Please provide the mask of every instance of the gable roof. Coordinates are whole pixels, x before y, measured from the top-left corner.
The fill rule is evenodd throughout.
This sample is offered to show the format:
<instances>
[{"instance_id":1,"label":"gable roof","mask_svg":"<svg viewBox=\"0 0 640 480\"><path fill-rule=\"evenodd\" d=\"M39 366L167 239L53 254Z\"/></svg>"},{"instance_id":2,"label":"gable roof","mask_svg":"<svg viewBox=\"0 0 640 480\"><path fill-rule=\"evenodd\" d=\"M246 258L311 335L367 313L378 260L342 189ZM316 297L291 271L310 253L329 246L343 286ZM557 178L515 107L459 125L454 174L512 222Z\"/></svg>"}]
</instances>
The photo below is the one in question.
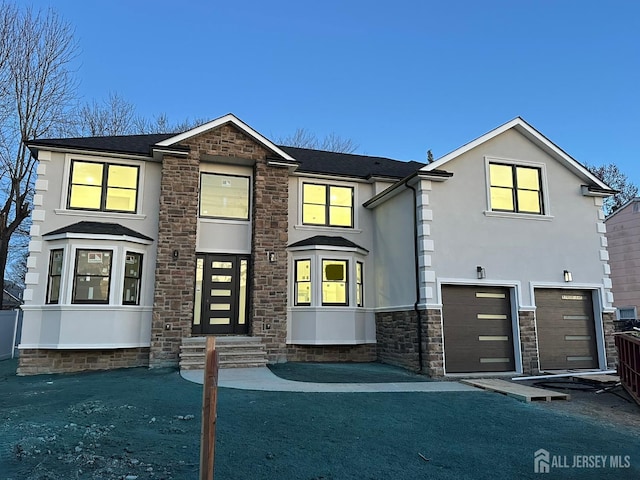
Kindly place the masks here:
<instances>
[{"instance_id":1,"label":"gable roof","mask_svg":"<svg viewBox=\"0 0 640 480\"><path fill-rule=\"evenodd\" d=\"M44 234L43 237L69 233L102 235L119 236L125 236L142 239L143 240L152 241L153 239L136 231L122 225L115 223L86 221L82 221L77 223L66 226Z\"/></svg>"},{"instance_id":2,"label":"gable roof","mask_svg":"<svg viewBox=\"0 0 640 480\"><path fill-rule=\"evenodd\" d=\"M513 129L518 132L549 155L554 158L579 177L585 181L600 188L611 192L611 188L594 175L583 165L574 159L537 130L520 117L517 117L512 120L498 127L436 160L432 163L425 166L421 170L428 171L438 169L455 158L511 129Z\"/></svg>"},{"instance_id":3,"label":"gable roof","mask_svg":"<svg viewBox=\"0 0 640 480\"><path fill-rule=\"evenodd\" d=\"M267 149L287 160L294 161L294 159L272 142L232 114L230 113L200 126L182 133L178 134L157 142L156 146L163 147L172 146L185 140L212 130L226 124L230 123Z\"/></svg>"},{"instance_id":4,"label":"gable roof","mask_svg":"<svg viewBox=\"0 0 640 480\"><path fill-rule=\"evenodd\" d=\"M626 209L631 205L632 205L636 203L640 203L640 197L634 197L626 202L626 203L622 205L614 211L609 214L605 219L605 223L622 211ZM633 207L635 212L636 210L639 207Z\"/></svg>"},{"instance_id":5,"label":"gable roof","mask_svg":"<svg viewBox=\"0 0 640 480\"><path fill-rule=\"evenodd\" d=\"M297 172L342 176L366 179L373 177L381 177L393 179L403 178L417 171L426 164L414 161L403 161L382 157L324 151L279 145L274 144L233 115L228 114L203 125L182 133L86 137L43 139L27 141L27 145L36 156L39 149L73 150L77 151L120 154L149 157L153 155L154 150L165 150L188 152L188 148L179 146L179 142L223 125L230 123L291 165L297 167Z\"/></svg>"}]
</instances>

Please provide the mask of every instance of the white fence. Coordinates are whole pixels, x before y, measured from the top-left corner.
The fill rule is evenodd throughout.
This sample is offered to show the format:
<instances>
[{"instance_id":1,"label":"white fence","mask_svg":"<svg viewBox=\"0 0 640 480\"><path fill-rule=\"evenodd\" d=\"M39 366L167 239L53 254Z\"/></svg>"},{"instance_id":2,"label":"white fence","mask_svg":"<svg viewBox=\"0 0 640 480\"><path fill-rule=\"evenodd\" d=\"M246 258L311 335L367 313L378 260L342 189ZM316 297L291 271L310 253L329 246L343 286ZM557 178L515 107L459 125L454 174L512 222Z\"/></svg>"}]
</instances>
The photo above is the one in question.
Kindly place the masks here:
<instances>
[{"instance_id":1,"label":"white fence","mask_svg":"<svg viewBox=\"0 0 640 480\"><path fill-rule=\"evenodd\" d=\"M17 354L17 347L21 330L22 314L22 310L2 310L0 313L0 360L5 360L10 358L14 358Z\"/></svg>"}]
</instances>

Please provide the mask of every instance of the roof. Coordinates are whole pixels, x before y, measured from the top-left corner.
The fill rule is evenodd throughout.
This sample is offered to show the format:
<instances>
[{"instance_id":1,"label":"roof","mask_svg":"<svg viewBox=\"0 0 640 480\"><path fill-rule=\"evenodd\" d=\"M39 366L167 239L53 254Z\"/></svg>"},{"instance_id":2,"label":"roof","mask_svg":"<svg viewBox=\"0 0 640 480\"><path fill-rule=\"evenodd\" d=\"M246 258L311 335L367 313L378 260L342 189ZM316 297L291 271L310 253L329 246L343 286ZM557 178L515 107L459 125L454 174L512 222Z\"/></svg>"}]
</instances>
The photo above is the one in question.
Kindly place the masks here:
<instances>
[{"instance_id":1,"label":"roof","mask_svg":"<svg viewBox=\"0 0 640 480\"><path fill-rule=\"evenodd\" d=\"M381 157L333 152L285 146L280 147L299 162L298 172L342 175L351 177L368 178L377 176L381 177L402 178L416 171L426 164L414 161L407 162Z\"/></svg>"},{"instance_id":2,"label":"roof","mask_svg":"<svg viewBox=\"0 0 640 480\"><path fill-rule=\"evenodd\" d=\"M606 222L631 205L640 202L640 197L634 197L626 202L626 203L622 205L614 211L612 212L606 217L605 222ZM634 207L634 212L637 211L637 207Z\"/></svg>"},{"instance_id":3,"label":"roof","mask_svg":"<svg viewBox=\"0 0 640 480\"><path fill-rule=\"evenodd\" d=\"M297 172L323 174L368 179L372 177L386 177L394 179L403 178L415 172L426 164L414 161L407 162L383 157L341 153L278 145L274 144L231 114L229 114L190 130L179 134L172 133L137 135L61 138L33 140L26 143L33 150L48 148L133 155L151 157L154 149L177 148L187 152L187 147L177 145L184 140L228 123L232 124L272 152L287 161L298 162Z\"/></svg>"},{"instance_id":4,"label":"roof","mask_svg":"<svg viewBox=\"0 0 640 480\"><path fill-rule=\"evenodd\" d=\"M368 252L368 250L343 237L337 236L332 236L318 235L294 243L288 246L290 248L308 246L325 246L342 247L360 249Z\"/></svg>"},{"instance_id":5,"label":"roof","mask_svg":"<svg viewBox=\"0 0 640 480\"><path fill-rule=\"evenodd\" d=\"M526 138L548 154L553 157L579 177L591 184L596 186L605 191L612 193L616 193L611 188L595 176L583 165L569 155L520 117L517 117L512 120L498 127L436 160L432 163L425 166L422 170L427 171L440 169L444 165L455 158L511 129L516 130Z\"/></svg>"},{"instance_id":6,"label":"roof","mask_svg":"<svg viewBox=\"0 0 640 480\"><path fill-rule=\"evenodd\" d=\"M68 233L93 234L98 235L127 236L152 241L151 238L122 225L114 223L86 221L82 221L77 223L60 228L45 234L42 236L50 236Z\"/></svg>"}]
</instances>

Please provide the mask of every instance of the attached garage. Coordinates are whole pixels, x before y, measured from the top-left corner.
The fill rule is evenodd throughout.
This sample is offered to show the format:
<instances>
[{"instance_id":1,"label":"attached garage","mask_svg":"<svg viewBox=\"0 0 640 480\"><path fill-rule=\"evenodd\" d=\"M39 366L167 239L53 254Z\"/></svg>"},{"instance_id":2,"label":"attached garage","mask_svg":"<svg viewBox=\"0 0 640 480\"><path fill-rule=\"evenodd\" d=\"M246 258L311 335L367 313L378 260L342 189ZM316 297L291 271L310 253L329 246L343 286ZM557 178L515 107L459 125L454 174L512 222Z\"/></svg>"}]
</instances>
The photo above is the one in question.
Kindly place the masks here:
<instances>
[{"instance_id":1,"label":"attached garage","mask_svg":"<svg viewBox=\"0 0 640 480\"><path fill-rule=\"evenodd\" d=\"M443 285L442 289L445 368L447 373L496 372L515 371L513 331L510 293L508 288L498 287Z\"/></svg>"},{"instance_id":2,"label":"attached garage","mask_svg":"<svg viewBox=\"0 0 640 480\"><path fill-rule=\"evenodd\" d=\"M535 289L536 313L536 321L540 367L541 370L597 369L598 361L592 291L588 290L558 289Z\"/></svg>"}]
</instances>

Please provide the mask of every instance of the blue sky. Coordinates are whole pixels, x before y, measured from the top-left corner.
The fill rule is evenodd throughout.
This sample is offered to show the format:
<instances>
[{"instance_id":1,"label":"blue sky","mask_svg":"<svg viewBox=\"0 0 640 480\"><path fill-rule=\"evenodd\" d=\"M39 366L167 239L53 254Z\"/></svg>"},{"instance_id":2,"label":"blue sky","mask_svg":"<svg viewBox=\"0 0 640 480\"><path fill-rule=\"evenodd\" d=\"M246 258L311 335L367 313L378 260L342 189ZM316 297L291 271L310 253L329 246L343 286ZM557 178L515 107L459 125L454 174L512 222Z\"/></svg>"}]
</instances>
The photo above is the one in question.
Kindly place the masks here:
<instances>
[{"instance_id":1,"label":"blue sky","mask_svg":"<svg viewBox=\"0 0 640 480\"><path fill-rule=\"evenodd\" d=\"M358 153L424 161L429 148L437 158L517 116L521 116L580 162L592 164L616 162L636 185L640 185L640 152L637 139L640 134L640 2L576 0L466 1L407 1L378 2L354 0L291 1L279 0L210 1L120 0L37 0L20 3L38 8L51 6L74 26L80 49L77 67L81 93L86 100L103 99L112 91L135 105L139 114L150 117L165 112L172 121L199 118L213 119L231 111L268 138L283 137L302 127L322 136L334 132L359 144Z\"/></svg>"}]
</instances>

